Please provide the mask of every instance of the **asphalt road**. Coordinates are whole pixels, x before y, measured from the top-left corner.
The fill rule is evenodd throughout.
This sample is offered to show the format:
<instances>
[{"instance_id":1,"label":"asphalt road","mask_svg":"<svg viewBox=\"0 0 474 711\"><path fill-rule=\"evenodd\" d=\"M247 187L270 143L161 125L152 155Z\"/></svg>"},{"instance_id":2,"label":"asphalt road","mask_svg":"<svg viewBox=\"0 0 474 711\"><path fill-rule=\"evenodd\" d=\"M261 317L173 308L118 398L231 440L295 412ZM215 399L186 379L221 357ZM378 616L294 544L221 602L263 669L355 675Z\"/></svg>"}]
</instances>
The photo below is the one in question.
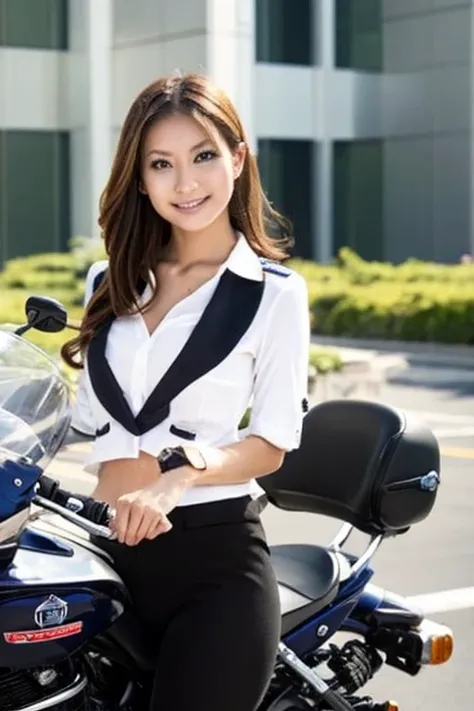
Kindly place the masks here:
<instances>
[{"instance_id":1,"label":"asphalt road","mask_svg":"<svg viewBox=\"0 0 474 711\"><path fill-rule=\"evenodd\" d=\"M380 700L392 698L399 702L401 711L447 711L471 711L474 707L474 687L471 652L474 632L474 372L430 367L412 367L398 375L383 389L380 400L421 414L438 435L442 450L442 482L436 506L430 517L406 534L383 544L373 560L375 572L374 583L406 596L423 596L423 604L436 611L431 617L450 626L455 634L455 654L447 665L425 669L418 677L410 678L395 670L384 668L371 683L370 690ZM269 506L264 513L264 521L270 543L301 542L325 544L339 527L337 522L305 514L286 513ZM81 453L71 451L52 468L69 488L87 492L93 480L78 469ZM364 538L358 534L353 543L356 552L360 551ZM455 591L443 596L433 595L444 591Z\"/></svg>"}]
</instances>

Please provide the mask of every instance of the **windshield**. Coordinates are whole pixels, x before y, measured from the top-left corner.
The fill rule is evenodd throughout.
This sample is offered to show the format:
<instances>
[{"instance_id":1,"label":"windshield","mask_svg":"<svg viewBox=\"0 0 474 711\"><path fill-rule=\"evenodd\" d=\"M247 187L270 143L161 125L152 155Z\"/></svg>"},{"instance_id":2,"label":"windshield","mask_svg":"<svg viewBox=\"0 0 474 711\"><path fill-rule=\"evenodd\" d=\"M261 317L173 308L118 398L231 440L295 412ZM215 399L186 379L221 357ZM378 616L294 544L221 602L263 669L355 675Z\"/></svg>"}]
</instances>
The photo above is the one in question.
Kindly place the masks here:
<instances>
[{"instance_id":1,"label":"windshield","mask_svg":"<svg viewBox=\"0 0 474 711\"><path fill-rule=\"evenodd\" d=\"M44 470L55 455L62 443L69 426L69 393L67 385L56 364L45 353L29 342L11 333L0 330L0 461L24 459Z\"/></svg>"}]
</instances>

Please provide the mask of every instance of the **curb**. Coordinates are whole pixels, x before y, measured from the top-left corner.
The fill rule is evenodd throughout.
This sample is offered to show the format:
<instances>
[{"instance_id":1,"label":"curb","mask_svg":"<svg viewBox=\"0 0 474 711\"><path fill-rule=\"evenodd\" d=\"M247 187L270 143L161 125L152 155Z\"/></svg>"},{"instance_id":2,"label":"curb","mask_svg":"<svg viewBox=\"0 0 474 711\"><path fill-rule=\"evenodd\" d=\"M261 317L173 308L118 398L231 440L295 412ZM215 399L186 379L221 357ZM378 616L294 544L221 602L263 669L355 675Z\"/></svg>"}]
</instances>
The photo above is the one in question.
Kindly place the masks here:
<instances>
[{"instance_id":1,"label":"curb","mask_svg":"<svg viewBox=\"0 0 474 711\"><path fill-rule=\"evenodd\" d=\"M405 358L408 363L436 367L447 367L470 370L474 370L474 346L464 345L451 345L432 343L363 339L350 338L331 336L325 336L312 333L312 343L332 347L336 349L351 349L363 351L369 350L374 352L395 354Z\"/></svg>"}]
</instances>

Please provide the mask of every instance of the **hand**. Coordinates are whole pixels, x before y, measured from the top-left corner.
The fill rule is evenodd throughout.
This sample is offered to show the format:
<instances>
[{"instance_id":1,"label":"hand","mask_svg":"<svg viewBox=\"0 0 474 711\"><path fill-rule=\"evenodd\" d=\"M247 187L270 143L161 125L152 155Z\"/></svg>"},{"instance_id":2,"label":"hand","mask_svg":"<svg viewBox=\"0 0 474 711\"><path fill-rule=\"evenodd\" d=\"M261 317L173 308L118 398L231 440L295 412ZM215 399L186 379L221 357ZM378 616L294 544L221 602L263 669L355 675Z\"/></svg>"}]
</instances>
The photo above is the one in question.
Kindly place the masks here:
<instances>
[{"instance_id":1,"label":"hand","mask_svg":"<svg viewBox=\"0 0 474 711\"><path fill-rule=\"evenodd\" d=\"M115 516L110 525L111 529L115 532L119 542L131 546L136 545L144 539L152 539L170 530L172 526L166 514L173 510L187 487L186 483L181 476L172 476L180 470L174 470L168 474L161 476L158 481L142 489L121 496L117 501Z\"/></svg>"}]
</instances>

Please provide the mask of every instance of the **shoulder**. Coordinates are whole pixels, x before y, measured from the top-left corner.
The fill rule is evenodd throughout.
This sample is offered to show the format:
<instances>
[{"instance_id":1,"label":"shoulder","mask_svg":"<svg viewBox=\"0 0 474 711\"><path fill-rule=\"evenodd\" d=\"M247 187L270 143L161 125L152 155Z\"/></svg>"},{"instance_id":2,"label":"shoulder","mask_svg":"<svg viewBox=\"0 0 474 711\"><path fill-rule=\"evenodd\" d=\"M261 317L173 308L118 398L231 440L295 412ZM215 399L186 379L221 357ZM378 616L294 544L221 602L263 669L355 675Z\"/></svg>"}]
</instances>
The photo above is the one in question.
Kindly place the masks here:
<instances>
[{"instance_id":1,"label":"shoulder","mask_svg":"<svg viewBox=\"0 0 474 711\"><path fill-rule=\"evenodd\" d=\"M265 274L273 274L282 278L288 278L293 273L291 269L278 262L273 261L266 258L260 257L259 259L262 269Z\"/></svg>"},{"instance_id":2,"label":"shoulder","mask_svg":"<svg viewBox=\"0 0 474 711\"><path fill-rule=\"evenodd\" d=\"M85 285L85 303L87 303L91 297L95 289L97 288L99 280L108 268L108 260L100 260L93 263L89 268L86 276Z\"/></svg>"},{"instance_id":3,"label":"shoulder","mask_svg":"<svg viewBox=\"0 0 474 711\"><path fill-rule=\"evenodd\" d=\"M307 293L307 287L306 282L302 276L297 272L283 264L266 259L260 257L260 261L266 285L273 298L278 293L284 292L289 293Z\"/></svg>"},{"instance_id":4,"label":"shoulder","mask_svg":"<svg viewBox=\"0 0 474 711\"><path fill-rule=\"evenodd\" d=\"M108 260L100 260L91 264L88 270L86 277L86 282L92 283L96 277L100 274L104 273L108 267Z\"/></svg>"}]
</instances>

